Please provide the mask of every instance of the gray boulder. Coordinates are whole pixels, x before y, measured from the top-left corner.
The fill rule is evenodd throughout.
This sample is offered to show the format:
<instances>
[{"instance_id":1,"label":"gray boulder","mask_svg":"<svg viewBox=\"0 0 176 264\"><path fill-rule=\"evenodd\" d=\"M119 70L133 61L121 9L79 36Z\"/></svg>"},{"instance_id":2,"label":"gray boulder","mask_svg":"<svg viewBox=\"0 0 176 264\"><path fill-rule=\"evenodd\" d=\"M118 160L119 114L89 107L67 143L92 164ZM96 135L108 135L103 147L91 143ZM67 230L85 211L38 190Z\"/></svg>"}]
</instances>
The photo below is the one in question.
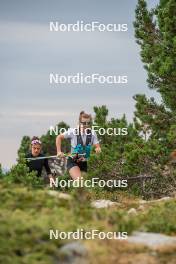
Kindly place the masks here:
<instances>
[{"instance_id":1,"label":"gray boulder","mask_svg":"<svg viewBox=\"0 0 176 264\"><path fill-rule=\"evenodd\" d=\"M58 263L65 264L88 264L88 252L85 246L80 242L72 242L67 244L62 247L61 247L60 251L61 259Z\"/></svg>"},{"instance_id":2,"label":"gray boulder","mask_svg":"<svg viewBox=\"0 0 176 264\"><path fill-rule=\"evenodd\" d=\"M141 232L135 232L131 235L133 236L128 237L128 242L140 244L146 245L146 246L154 248L160 246L172 245L176 245L176 237L173 237L162 234L155 233Z\"/></svg>"}]
</instances>

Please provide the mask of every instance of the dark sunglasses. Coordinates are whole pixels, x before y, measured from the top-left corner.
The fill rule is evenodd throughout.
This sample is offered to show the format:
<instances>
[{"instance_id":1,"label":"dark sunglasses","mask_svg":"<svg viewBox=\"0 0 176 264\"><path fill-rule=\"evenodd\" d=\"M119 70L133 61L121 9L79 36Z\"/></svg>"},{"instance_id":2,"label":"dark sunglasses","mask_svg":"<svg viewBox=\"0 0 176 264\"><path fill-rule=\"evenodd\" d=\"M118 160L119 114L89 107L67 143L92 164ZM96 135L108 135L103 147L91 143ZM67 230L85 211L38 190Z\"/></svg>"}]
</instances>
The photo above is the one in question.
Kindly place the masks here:
<instances>
[{"instance_id":1,"label":"dark sunglasses","mask_svg":"<svg viewBox=\"0 0 176 264\"><path fill-rule=\"evenodd\" d=\"M92 123L90 122L79 122L83 125L90 125Z\"/></svg>"}]
</instances>

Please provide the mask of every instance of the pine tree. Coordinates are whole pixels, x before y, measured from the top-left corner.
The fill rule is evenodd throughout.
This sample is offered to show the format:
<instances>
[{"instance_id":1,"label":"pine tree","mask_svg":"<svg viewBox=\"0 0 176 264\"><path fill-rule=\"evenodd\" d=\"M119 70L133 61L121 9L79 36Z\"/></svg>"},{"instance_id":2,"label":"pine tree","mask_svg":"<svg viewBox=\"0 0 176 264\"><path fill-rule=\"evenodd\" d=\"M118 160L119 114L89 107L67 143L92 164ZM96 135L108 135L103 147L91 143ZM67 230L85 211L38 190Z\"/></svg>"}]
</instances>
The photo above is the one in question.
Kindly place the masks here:
<instances>
[{"instance_id":1,"label":"pine tree","mask_svg":"<svg viewBox=\"0 0 176 264\"><path fill-rule=\"evenodd\" d=\"M162 141L166 139L166 135L169 131L170 127L176 120L175 116L173 116L172 112L166 110L163 104L158 105L154 99L154 98L147 99L145 95L139 95L139 94L134 96L134 98L136 102L135 108L136 108L134 121L135 127L139 133L144 136L146 140L149 138L162 140Z\"/></svg>"},{"instance_id":2,"label":"pine tree","mask_svg":"<svg viewBox=\"0 0 176 264\"><path fill-rule=\"evenodd\" d=\"M21 141L20 147L18 151L18 157L19 159L21 155L24 156L29 152L31 140L29 136L23 136L22 140Z\"/></svg>"},{"instance_id":3,"label":"pine tree","mask_svg":"<svg viewBox=\"0 0 176 264\"><path fill-rule=\"evenodd\" d=\"M147 5L145 0L138 0L138 4L136 8L136 19L134 23L135 31L135 35L137 42L141 48L141 57L148 74L148 83L150 88L156 89L160 93L164 103L168 108L175 111L176 109L176 42L176 0L160 0L159 5L155 9L149 10L147 9Z\"/></svg>"},{"instance_id":4,"label":"pine tree","mask_svg":"<svg viewBox=\"0 0 176 264\"><path fill-rule=\"evenodd\" d=\"M0 179L3 178L3 174L1 162L0 164Z\"/></svg>"}]
</instances>

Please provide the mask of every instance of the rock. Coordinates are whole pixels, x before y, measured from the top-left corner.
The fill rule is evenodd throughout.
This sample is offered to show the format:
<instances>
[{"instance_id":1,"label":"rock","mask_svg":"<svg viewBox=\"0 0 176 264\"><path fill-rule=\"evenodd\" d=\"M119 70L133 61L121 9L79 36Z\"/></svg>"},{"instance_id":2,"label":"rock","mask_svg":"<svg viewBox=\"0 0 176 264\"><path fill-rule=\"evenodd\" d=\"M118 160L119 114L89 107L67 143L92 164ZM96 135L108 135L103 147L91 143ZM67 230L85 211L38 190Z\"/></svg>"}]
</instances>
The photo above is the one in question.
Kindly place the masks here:
<instances>
[{"instance_id":1,"label":"rock","mask_svg":"<svg viewBox=\"0 0 176 264\"><path fill-rule=\"evenodd\" d=\"M142 205L141 204L138 208L139 211L144 211L145 209L146 208Z\"/></svg>"},{"instance_id":2,"label":"rock","mask_svg":"<svg viewBox=\"0 0 176 264\"><path fill-rule=\"evenodd\" d=\"M120 204L120 203L109 201L111 200L97 200L95 201L94 201L91 203L92 207L99 208L105 208L119 206Z\"/></svg>"},{"instance_id":3,"label":"rock","mask_svg":"<svg viewBox=\"0 0 176 264\"><path fill-rule=\"evenodd\" d=\"M153 200L149 200L148 203L155 203L171 200L169 199L173 199L170 197L164 197L159 199Z\"/></svg>"},{"instance_id":4,"label":"rock","mask_svg":"<svg viewBox=\"0 0 176 264\"><path fill-rule=\"evenodd\" d=\"M70 200L72 199L71 195L65 193L59 192L53 190L49 190L47 193L51 196L53 196L61 199Z\"/></svg>"},{"instance_id":5,"label":"rock","mask_svg":"<svg viewBox=\"0 0 176 264\"><path fill-rule=\"evenodd\" d=\"M149 201L143 200L139 200L139 204L153 203L158 202L166 201L172 199L171 197L164 197L159 199L153 200L147 200Z\"/></svg>"},{"instance_id":6,"label":"rock","mask_svg":"<svg viewBox=\"0 0 176 264\"><path fill-rule=\"evenodd\" d=\"M163 198L156 200L156 202L165 201L172 199L171 197L163 197Z\"/></svg>"},{"instance_id":7,"label":"rock","mask_svg":"<svg viewBox=\"0 0 176 264\"><path fill-rule=\"evenodd\" d=\"M145 200L139 200L139 204L146 204L148 202Z\"/></svg>"},{"instance_id":8,"label":"rock","mask_svg":"<svg viewBox=\"0 0 176 264\"><path fill-rule=\"evenodd\" d=\"M137 210L134 208L130 208L127 213L130 215L137 215Z\"/></svg>"},{"instance_id":9,"label":"rock","mask_svg":"<svg viewBox=\"0 0 176 264\"><path fill-rule=\"evenodd\" d=\"M60 252L62 260L57 263L68 264L88 264L87 255L88 257L88 252L84 245L80 242L72 242L67 244L62 247L61 246Z\"/></svg>"},{"instance_id":10,"label":"rock","mask_svg":"<svg viewBox=\"0 0 176 264\"><path fill-rule=\"evenodd\" d=\"M64 193L59 193L58 196L58 198L69 200L73 199L72 198L72 196L68 194Z\"/></svg>"},{"instance_id":11,"label":"rock","mask_svg":"<svg viewBox=\"0 0 176 264\"><path fill-rule=\"evenodd\" d=\"M149 247L155 248L159 246L164 246L169 245L176 244L176 237L172 237L161 234L155 233L139 232L135 232L131 235L133 236L128 237L128 242L134 243L143 244Z\"/></svg>"},{"instance_id":12,"label":"rock","mask_svg":"<svg viewBox=\"0 0 176 264\"><path fill-rule=\"evenodd\" d=\"M49 164L50 168L51 168L52 172L56 172L56 175L59 176L63 175L66 170L66 166L65 162L59 159L56 159L52 160L54 159L50 159L48 160Z\"/></svg>"}]
</instances>

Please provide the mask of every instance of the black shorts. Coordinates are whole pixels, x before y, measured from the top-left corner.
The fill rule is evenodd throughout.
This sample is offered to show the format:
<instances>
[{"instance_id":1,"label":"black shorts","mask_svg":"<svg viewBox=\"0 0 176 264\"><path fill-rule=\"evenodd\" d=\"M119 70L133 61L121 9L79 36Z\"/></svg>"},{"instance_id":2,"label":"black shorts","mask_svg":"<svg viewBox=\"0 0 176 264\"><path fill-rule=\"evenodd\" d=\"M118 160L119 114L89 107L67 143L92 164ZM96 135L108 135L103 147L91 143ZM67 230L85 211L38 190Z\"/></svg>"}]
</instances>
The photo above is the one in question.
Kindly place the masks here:
<instances>
[{"instance_id":1,"label":"black shorts","mask_svg":"<svg viewBox=\"0 0 176 264\"><path fill-rule=\"evenodd\" d=\"M87 161L82 161L78 162L75 160L71 158L68 158L67 163L67 169L69 170L75 166L78 166L79 167L81 171L87 172Z\"/></svg>"}]
</instances>

